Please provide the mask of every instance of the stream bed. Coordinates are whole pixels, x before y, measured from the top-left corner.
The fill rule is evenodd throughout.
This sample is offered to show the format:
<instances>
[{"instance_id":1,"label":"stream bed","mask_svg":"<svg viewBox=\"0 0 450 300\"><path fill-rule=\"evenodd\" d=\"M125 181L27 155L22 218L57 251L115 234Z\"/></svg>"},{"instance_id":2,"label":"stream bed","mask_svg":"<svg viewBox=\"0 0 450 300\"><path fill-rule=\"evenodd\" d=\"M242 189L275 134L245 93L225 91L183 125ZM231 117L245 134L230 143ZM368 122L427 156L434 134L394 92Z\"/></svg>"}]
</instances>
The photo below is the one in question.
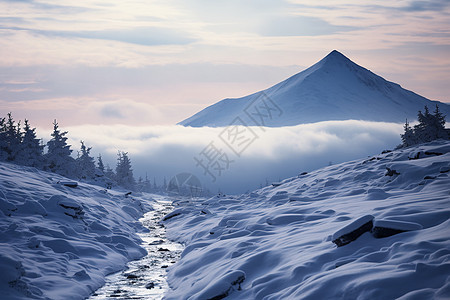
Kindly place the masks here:
<instances>
[{"instance_id":1,"label":"stream bed","mask_svg":"<svg viewBox=\"0 0 450 300\"><path fill-rule=\"evenodd\" d=\"M126 269L109 275L105 278L106 284L96 291L88 298L89 300L110 299L162 299L165 293L169 288L166 279L166 268L175 263L178 259L183 249L183 245L168 240L165 235L165 228L158 223L161 218L174 209L169 198L162 196L153 195L154 200L152 203L153 210L145 214L141 221L145 227L149 228L149 232L139 234L141 238L144 242L142 246L147 250L148 254L141 259L128 262Z\"/></svg>"}]
</instances>

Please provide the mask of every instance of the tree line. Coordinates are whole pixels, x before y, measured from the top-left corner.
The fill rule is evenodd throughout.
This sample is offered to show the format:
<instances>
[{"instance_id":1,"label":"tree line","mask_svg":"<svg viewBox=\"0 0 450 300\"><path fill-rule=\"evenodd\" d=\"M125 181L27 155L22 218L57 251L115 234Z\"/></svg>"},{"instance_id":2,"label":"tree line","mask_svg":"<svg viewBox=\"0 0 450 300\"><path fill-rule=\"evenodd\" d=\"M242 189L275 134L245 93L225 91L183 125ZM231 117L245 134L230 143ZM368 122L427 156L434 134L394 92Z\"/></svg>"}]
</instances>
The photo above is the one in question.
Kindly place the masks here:
<instances>
[{"instance_id":1,"label":"tree line","mask_svg":"<svg viewBox=\"0 0 450 300\"><path fill-rule=\"evenodd\" d=\"M104 164L101 154L98 155L97 160L91 155L92 147L87 147L84 141L80 141L80 148L75 159L72 155L73 151L67 141L67 131L61 131L56 120L53 123L53 131L51 134L51 139L45 144L37 137L36 128L31 127L29 121L25 119L22 127L19 120L16 124L10 112L6 117L0 117L0 160L56 173L71 179L82 180L93 183L101 184L110 188L115 185L130 189L137 189L145 191L152 191L161 189L156 184L155 179L153 186L150 182L147 177L145 181L140 177L137 183L133 174L131 161L127 152L119 151L116 164L114 171L108 164Z\"/></svg>"},{"instance_id":2,"label":"tree line","mask_svg":"<svg viewBox=\"0 0 450 300\"><path fill-rule=\"evenodd\" d=\"M418 110L418 124L411 127L407 119L404 126L404 132L401 136L402 144L398 147L407 147L423 143L430 142L437 139L443 139L450 140L450 129L446 129L445 126L446 121L445 120L446 116L442 114L440 110L438 104L432 114L426 105L424 108L424 112Z\"/></svg>"}]
</instances>

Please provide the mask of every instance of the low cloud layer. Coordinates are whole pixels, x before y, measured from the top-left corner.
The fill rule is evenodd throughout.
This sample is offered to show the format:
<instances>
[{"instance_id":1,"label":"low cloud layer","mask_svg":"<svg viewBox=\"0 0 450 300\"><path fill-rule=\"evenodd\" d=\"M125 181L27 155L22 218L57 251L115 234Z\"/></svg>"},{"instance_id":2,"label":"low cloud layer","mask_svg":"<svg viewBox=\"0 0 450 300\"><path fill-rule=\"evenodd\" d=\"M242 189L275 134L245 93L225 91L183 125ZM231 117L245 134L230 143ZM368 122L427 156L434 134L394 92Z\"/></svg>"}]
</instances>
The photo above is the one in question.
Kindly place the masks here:
<instances>
[{"instance_id":1,"label":"low cloud layer","mask_svg":"<svg viewBox=\"0 0 450 300\"><path fill-rule=\"evenodd\" d=\"M119 125L111 126L98 126L86 125L61 129L69 131L68 136L74 150L79 149L79 140L84 140L88 146L93 146L93 154L101 153L105 161L114 168L117 150L129 151L136 177L147 175L152 181L154 176L159 184L165 176L167 180L179 173L186 172L192 173L198 177L204 186L214 193L219 190L226 193L241 193L253 190L265 184L292 176L304 171L310 171L324 166L377 154L384 149L392 148L400 143L399 134L402 130L402 124L357 121L329 121L290 127L274 128L251 127L255 137L243 149L229 139L225 128L188 128L180 126L135 127ZM216 160L222 158L206 172L196 160L207 164L207 155L212 156L216 150L221 151ZM40 133L49 136L49 132L37 129ZM219 174L218 168L223 168ZM231 148L227 144L231 144Z\"/></svg>"}]
</instances>

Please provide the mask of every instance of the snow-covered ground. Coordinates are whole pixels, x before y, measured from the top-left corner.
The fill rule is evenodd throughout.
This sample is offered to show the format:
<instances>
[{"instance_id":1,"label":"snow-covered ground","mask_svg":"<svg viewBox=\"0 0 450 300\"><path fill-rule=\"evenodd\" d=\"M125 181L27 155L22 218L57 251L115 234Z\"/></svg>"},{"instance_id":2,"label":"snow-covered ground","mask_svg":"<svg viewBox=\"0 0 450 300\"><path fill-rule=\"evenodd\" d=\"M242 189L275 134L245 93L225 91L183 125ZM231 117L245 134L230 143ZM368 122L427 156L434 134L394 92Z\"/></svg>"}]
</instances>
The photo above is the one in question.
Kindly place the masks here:
<instances>
[{"instance_id":1,"label":"snow-covered ground","mask_svg":"<svg viewBox=\"0 0 450 300\"><path fill-rule=\"evenodd\" d=\"M147 252L140 246L141 240L138 235L144 228L138 220L144 212L150 210L148 195L125 195L126 191L106 190L100 187L82 183L75 187L70 187L70 182L62 176L12 164L0 163L0 283L1 299L82 299L104 284L105 275L123 269L127 261L143 257Z\"/></svg>"},{"instance_id":2,"label":"snow-covered ground","mask_svg":"<svg viewBox=\"0 0 450 300\"><path fill-rule=\"evenodd\" d=\"M429 144L381 154L367 159L335 165L295 177L245 195L237 196L217 196L205 201L178 201L176 210L165 217L168 236L187 244L179 262L169 268L168 281L173 290L166 295L168 299L289 299L450 299L450 142L437 141ZM338 248L333 242L334 238L347 234L363 225L370 226L355 240ZM376 238L371 226L391 230L401 232L385 238Z\"/></svg>"}]
</instances>

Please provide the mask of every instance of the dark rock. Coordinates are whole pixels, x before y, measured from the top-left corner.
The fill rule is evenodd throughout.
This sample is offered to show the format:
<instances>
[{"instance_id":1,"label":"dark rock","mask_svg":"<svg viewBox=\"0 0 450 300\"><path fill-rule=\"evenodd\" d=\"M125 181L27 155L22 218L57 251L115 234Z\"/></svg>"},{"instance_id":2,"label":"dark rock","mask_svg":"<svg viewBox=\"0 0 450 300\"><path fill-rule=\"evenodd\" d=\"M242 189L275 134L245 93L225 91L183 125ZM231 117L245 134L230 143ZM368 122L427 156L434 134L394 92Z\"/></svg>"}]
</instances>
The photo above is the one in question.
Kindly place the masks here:
<instances>
[{"instance_id":1,"label":"dark rock","mask_svg":"<svg viewBox=\"0 0 450 300\"><path fill-rule=\"evenodd\" d=\"M160 248L156 251L163 252L168 252L171 250L164 248Z\"/></svg>"},{"instance_id":2,"label":"dark rock","mask_svg":"<svg viewBox=\"0 0 450 300\"><path fill-rule=\"evenodd\" d=\"M346 245L355 240L360 236L366 232L370 232L373 226L373 219L374 217L370 215L365 215L367 216L362 217L342 228L334 234L333 233L332 242L334 243L339 247Z\"/></svg>"},{"instance_id":3,"label":"dark rock","mask_svg":"<svg viewBox=\"0 0 450 300\"><path fill-rule=\"evenodd\" d=\"M151 289L155 287L155 284L152 282L148 282L150 283L146 284L145 288L147 289Z\"/></svg>"},{"instance_id":4,"label":"dark rock","mask_svg":"<svg viewBox=\"0 0 450 300\"><path fill-rule=\"evenodd\" d=\"M436 177L434 176L430 176L428 175L424 177L424 180L436 179Z\"/></svg>"},{"instance_id":5,"label":"dark rock","mask_svg":"<svg viewBox=\"0 0 450 300\"><path fill-rule=\"evenodd\" d=\"M428 151L427 152L426 150L425 155L432 156L438 156L443 155L443 153Z\"/></svg>"},{"instance_id":6,"label":"dark rock","mask_svg":"<svg viewBox=\"0 0 450 300\"><path fill-rule=\"evenodd\" d=\"M78 182L72 181L58 181L57 183L68 187L75 188L78 186Z\"/></svg>"},{"instance_id":7,"label":"dark rock","mask_svg":"<svg viewBox=\"0 0 450 300\"><path fill-rule=\"evenodd\" d=\"M166 221L170 219L179 215L181 215L181 213L172 213L174 214L170 214L164 217L163 220L164 221Z\"/></svg>"},{"instance_id":8,"label":"dark rock","mask_svg":"<svg viewBox=\"0 0 450 300\"><path fill-rule=\"evenodd\" d=\"M163 265L160 267L164 269L170 267L167 265Z\"/></svg>"},{"instance_id":9,"label":"dark rock","mask_svg":"<svg viewBox=\"0 0 450 300\"><path fill-rule=\"evenodd\" d=\"M406 230L401 230L388 228L378 227L373 227L372 229L372 233L375 238L382 238L391 236L399 233L406 232Z\"/></svg>"},{"instance_id":10,"label":"dark rock","mask_svg":"<svg viewBox=\"0 0 450 300\"><path fill-rule=\"evenodd\" d=\"M129 274L129 276L128 274L126 278L129 279L138 279L139 277L137 275L133 274Z\"/></svg>"},{"instance_id":11,"label":"dark rock","mask_svg":"<svg viewBox=\"0 0 450 300\"><path fill-rule=\"evenodd\" d=\"M372 230L372 233L375 238L382 238L387 237L404 232L416 230L419 230L423 228L421 224L410 222L390 220L375 220Z\"/></svg>"},{"instance_id":12,"label":"dark rock","mask_svg":"<svg viewBox=\"0 0 450 300\"><path fill-rule=\"evenodd\" d=\"M387 172L386 172L385 176L389 176L400 175L400 173L399 173L395 170L389 169L391 168L386 167Z\"/></svg>"},{"instance_id":13,"label":"dark rock","mask_svg":"<svg viewBox=\"0 0 450 300\"><path fill-rule=\"evenodd\" d=\"M392 150L384 150L380 153L383 154L384 154L392 152Z\"/></svg>"},{"instance_id":14,"label":"dark rock","mask_svg":"<svg viewBox=\"0 0 450 300\"><path fill-rule=\"evenodd\" d=\"M420 156L421 152L417 152L413 157L408 157L409 160L415 160L420 158Z\"/></svg>"},{"instance_id":15,"label":"dark rock","mask_svg":"<svg viewBox=\"0 0 450 300\"><path fill-rule=\"evenodd\" d=\"M159 245L165 242L162 240L156 240L158 241L154 241L150 243L148 244L150 245Z\"/></svg>"},{"instance_id":16,"label":"dark rock","mask_svg":"<svg viewBox=\"0 0 450 300\"><path fill-rule=\"evenodd\" d=\"M444 166L446 167L441 167L439 172L442 173L446 173L450 172L450 166Z\"/></svg>"}]
</instances>

